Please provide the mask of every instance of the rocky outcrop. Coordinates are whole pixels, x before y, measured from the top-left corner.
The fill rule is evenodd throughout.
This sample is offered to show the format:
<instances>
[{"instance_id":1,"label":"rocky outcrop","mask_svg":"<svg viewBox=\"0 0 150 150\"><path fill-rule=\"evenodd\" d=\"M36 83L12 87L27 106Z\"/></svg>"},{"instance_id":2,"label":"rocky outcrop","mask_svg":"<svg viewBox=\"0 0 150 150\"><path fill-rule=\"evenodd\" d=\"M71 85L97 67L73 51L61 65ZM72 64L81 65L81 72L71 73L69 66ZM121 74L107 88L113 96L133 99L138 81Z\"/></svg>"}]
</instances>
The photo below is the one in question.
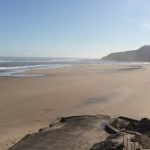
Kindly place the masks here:
<instances>
[{"instance_id":1,"label":"rocky outcrop","mask_svg":"<svg viewBox=\"0 0 150 150\"><path fill-rule=\"evenodd\" d=\"M50 124L49 127L41 129L36 133L27 135L21 140L8 150L65 150L69 149L80 150L86 150L91 148L94 144L99 142L101 140L105 140L106 136L106 134L104 130L103 129L105 123L108 122L110 118L107 116L98 115L94 116L87 115L83 116L79 116L63 117L53 124Z\"/></svg>"}]
</instances>

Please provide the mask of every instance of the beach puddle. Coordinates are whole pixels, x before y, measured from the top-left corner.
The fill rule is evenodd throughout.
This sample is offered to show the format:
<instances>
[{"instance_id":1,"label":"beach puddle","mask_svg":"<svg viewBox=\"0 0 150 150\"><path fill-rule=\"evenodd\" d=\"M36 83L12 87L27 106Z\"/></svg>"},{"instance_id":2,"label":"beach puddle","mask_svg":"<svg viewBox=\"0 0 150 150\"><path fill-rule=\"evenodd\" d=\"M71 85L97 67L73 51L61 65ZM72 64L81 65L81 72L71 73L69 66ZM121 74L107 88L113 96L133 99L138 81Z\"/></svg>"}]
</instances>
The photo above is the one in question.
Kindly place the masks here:
<instances>
[{"instance_id":1,"label":"beach puddle","mask_svg":"<svg viewBox=\"0 0 150 150\"><path fill-rule=\"evenodd\" d=\"M110 101L114 99L114 96L115 98L118 94L118 91L114 91L110 93L108 93L104 95L103 94L98 96L92 97L84 100L84 104L86 105L90 105L102 103Z\"/></svg>"},{"instance_id":2,"label":"beach puddle","mask_svg":"<svg viewBox=\"0 0 150 150\"><path fill-rule=\"evenodd\" d=\"M101 97L97 97L84 100L84 104L88 105L102 103L100 102L105 102L109 100L109 98L105 96L99 96Z\"/></svg>"},{"instance_id":3,"label":"beach puddle","mask_svg":"<svg viewBox=\"0 0 150 150\"><path fill-rule=\"evenodd\" d=\"M131 71L138 70L142 69L142 66L136 66L132 65L130 66L123 66L121 67L119 66L115 68L111 68L103 69L103 68L96 70L87 70L87 73L93 73L97 74L98 73L102 74L109 73L115 73L123 71Z\"/></svg>"},{"instance_id":4,"label":"beach puddle","mask_svg":"<svg viewBox=\"0 0 150 150\"><path fill-rule=\"evenodd\" d=\"M20 77L21 78L30 77L34 78L35 77L42 77L46 75L31 74L30 75L28 74L16 74L14 75L10 75L10 77Z\"/></svg>"}]
</instances>

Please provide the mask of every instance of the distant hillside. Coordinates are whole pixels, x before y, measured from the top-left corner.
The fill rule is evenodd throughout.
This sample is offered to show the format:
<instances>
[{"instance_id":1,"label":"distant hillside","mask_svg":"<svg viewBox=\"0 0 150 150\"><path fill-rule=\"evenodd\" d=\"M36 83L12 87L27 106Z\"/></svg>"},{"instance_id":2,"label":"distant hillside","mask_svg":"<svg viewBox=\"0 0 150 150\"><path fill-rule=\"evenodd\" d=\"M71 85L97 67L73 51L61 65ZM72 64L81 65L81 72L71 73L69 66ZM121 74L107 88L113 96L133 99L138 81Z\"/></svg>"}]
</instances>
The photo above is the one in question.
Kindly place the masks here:
<instances>
[{"instance_id":1,"label":"distant hillside","mask_svg":"<svg viewBox=\"0 0 150 150\"><path fill-rule=\"evenodd\" d=\"M137 50L128 51L124 52L112 53L102 58L102 60L111 61L130 61L145 62L150 62L150 45L145 45L147 46L144 46L140 48Z\"/></svg>"}]
</instances>

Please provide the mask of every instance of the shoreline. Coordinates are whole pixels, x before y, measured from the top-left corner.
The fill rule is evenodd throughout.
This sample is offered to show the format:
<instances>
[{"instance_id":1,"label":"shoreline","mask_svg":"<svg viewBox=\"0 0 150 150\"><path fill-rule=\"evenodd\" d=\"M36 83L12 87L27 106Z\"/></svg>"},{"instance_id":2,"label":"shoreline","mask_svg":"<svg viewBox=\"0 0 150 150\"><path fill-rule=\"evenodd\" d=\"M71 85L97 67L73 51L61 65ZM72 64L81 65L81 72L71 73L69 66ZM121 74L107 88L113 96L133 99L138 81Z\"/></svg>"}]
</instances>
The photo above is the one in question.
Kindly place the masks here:
<instances>
[{"instance_id":1,"label":"shoreline","mask_svg":"<svg viewBox=\"0 0 150 150\"><path fill-rule=\"evenodd\" d=\"M26 72L37 70L42 70L40 71L45 70L54 69L67 67L71 67L71 65L54 65L56 66L52 66L42 67L44 68L40 67L34 68L31 67L24 69L13 70L12 72L4 72L0 73L0 77L39 77L40 75L35 74L31 75L23 74Z\"/></svg>"},{"instance_id":2,"label":"shoreline","mask_svg":"<svg viewBox=\"0 0 150 150\"><path fill-rule=\"evenodd\" d=\"M102 61L94 60L96 61L95 63L91 62L90 64L90 62L86 64L86 63L81 64L76 63L66 64L43 64L45 65L41 64L28 66L17 66L5 68L6 67L0 67L1 72L0 73L0 77L38 77L39 75L37 74L33 75L35 74L29 75L24 73L27 72L38 70L47 70L63 68L71 67L80 66L80 67L93 65L93 66L98 65L102 65L103 67L103 65L107 66L111 65L116 66L127 66L132 68L127 68L125 69L130 69L132 70L135 66L135 69L139 69L136 67L144 65L149 65L150 63L148 62L116 62ZM118 69L117 71L119 71ZM105 70L104 71L105 73Z\"/></svg>"}]
</instances>

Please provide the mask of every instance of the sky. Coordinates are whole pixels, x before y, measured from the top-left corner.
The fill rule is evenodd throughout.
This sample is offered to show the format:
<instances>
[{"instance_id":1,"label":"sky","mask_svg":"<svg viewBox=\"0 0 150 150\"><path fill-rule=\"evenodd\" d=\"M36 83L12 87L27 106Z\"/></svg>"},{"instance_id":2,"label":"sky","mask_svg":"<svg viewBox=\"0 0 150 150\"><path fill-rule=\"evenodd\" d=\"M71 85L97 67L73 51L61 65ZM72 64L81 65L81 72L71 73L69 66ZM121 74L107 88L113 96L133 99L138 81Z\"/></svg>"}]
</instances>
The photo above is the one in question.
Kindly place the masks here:
<instances>
[{"instance_id":1,"label":"sky","mask_svg":"<svg viewBox=\"0 0 150 150\"><path fill-rule=\"evenodd\" d=\"M0 56L9 56L32 57L63 57L98 58L113 52L132 50L136 49L144 45L150 45L150 0L0 0Z\"/></svg>"}]
</instances>

